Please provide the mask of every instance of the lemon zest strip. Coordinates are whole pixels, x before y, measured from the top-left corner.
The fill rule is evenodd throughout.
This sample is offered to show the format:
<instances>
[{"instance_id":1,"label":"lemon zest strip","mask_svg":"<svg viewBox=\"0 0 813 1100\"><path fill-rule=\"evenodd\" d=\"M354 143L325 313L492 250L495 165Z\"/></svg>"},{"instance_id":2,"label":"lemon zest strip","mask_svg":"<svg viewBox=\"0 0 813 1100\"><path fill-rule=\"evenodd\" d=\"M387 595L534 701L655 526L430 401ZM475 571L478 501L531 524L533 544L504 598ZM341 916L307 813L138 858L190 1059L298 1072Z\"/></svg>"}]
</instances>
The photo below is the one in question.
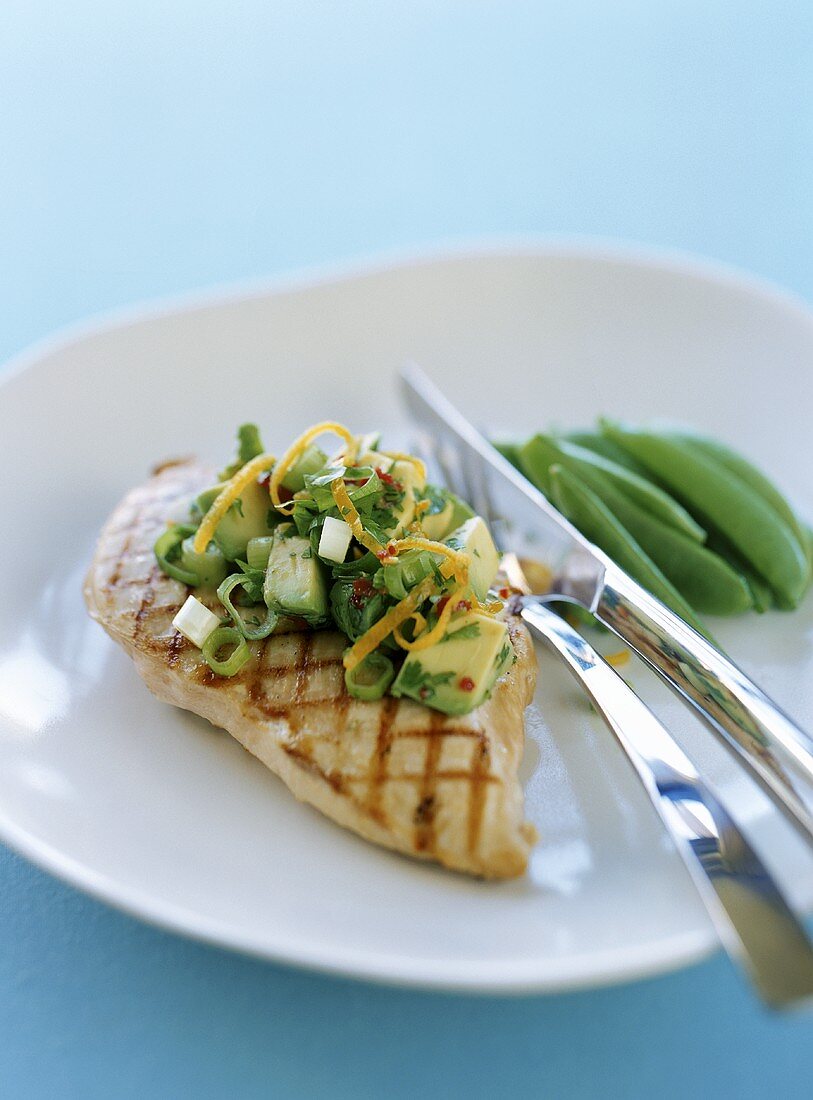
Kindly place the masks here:
<instances>
[{"instance_id":1,"label":"lemon zest strip","mask_svg":"<svg viewBox=\"0 0 813 1100\"><path fill-rule=\"evenodd\" d=\"M425 482L427 474L425 463L417 457L406 453L390 451L379 452L395 462L407 462L412 464L415 468L421 480Z\"/></svg>"},{"instance_id":2,"label":"lemon zest strip","mask_svg":"<svg viewBox=\"0 0 813 1100\"><path fill-rule=\"evenodd\" d=\"M267 453L255 457L243 466L225 485L213 502L203 519L194 537L193 548L197 554L205 552L219 523L233 503L250 484L261 474L267 471L275 462L274 456Z\"/></svg>"},{"instance_id":3,"label":"lemon zest strip","mask_svg":"<svg viewBox=\"0 0 813 1100\"><path fill-rule=\"evenodd\" d=\"M356 540L367 549L377 554L381 553L384 548L378 540L364 529L358 512L350 497L343 479L340 477L331 482L331 491L341 517L350 527Z\"/></svg>"},{"instance_id":4,"label":"lemon zest strip","mask_svg":"<svg viewBox=\"0 0 813 1100\"><path fill-rule=\"evenodd\" d=\"M300 435L289 447L275 467L269 483L269 490L272 503L277 510L286 515L291 514L294 505L290 502L282 503L279 497L279 489L282 481L291 467L313 440L323 434L331 433L342 439L348 447L348 453L355 453L355 439L345 427L337 422L325 421L313 426Z\"/></svg>"}]
</instances>

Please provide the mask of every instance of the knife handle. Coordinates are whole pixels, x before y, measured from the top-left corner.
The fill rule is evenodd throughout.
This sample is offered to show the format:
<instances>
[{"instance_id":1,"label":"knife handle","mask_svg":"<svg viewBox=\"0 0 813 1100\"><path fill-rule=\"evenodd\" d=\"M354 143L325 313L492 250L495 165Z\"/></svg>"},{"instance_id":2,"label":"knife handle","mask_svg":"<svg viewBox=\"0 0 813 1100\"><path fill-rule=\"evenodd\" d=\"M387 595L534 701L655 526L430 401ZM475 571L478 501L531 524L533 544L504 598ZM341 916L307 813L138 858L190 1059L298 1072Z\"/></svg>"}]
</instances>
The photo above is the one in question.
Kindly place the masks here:
<instances>
[{"instance_id":1,"label":"knife handle","mask_svg":"<svg viewBox=\"0 0 813 1100\"><path fill-rule=\"evenodd\" d=\"M695 707L717 735L737 753L776 804L809 842L813 843L813 739L795 723L727 657L617 567L608 564L599 598L592 610L595 617L620 637L685 699Z\"/></svg>"}]
</instances>

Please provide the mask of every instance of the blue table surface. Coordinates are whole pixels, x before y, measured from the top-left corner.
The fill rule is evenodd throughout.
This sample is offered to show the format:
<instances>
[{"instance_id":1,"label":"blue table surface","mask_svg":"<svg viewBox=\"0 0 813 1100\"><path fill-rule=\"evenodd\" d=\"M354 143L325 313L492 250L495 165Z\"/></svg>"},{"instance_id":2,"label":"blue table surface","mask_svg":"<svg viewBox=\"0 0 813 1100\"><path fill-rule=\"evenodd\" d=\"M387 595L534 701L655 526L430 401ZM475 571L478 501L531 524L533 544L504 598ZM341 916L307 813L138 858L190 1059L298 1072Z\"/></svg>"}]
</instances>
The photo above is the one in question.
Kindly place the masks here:
<instances>
[{"instance_id":1,"label":"blue table surface","mask_svg":"<svg viewBox=\"0 0 813 1100\"><path fill-rule=\"evenodd\" d=\"M813 6L803 0L659 0L541 2L423 0L340 3L180 0L3 0L0 20L0 358L70 320L130 301L377 251L484 233L589 234L693 250L742 265L811 297L813 223ZM550 998L478 999L389 990L292 971L183 941L137 923L55 882L8 851L0 849L0 1091L7 1096L488 1096L500 1091L556 1097L810 1096L813 1059L810 1019L766 1017L721 956L680 974L623 987Z\"/></svg>"}]
</instances>

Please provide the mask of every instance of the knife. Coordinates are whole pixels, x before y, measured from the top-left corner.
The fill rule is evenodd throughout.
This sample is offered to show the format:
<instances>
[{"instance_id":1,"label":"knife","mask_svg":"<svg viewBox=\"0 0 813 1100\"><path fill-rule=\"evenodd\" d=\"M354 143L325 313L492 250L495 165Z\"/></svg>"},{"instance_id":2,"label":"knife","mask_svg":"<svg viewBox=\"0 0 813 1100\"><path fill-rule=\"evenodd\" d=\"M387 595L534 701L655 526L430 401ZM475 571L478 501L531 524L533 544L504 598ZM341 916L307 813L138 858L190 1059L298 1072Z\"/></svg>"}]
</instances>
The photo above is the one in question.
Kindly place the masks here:
<instances>
[{"instance_id":1,"label":"knife","mask_svg":"<svg viewBox=\"0 0 813 1100\"><path fill-rule=\"evenodd\" d=\"M432 450L453 474L455 484L466 484L472 505L484 500L500 528L499 541L521 557L543 562L552 573L549 590L532 598L544 602L563 600L583 606L630 647L697 711L716 734L738 755L767 793L807 841L813 845L813 739L773 702L741 669L581 535L521 473L513 467L455 407L416 364L406 364L399 373L402 395L427 452Z\"/></svg>"}]
</instances>

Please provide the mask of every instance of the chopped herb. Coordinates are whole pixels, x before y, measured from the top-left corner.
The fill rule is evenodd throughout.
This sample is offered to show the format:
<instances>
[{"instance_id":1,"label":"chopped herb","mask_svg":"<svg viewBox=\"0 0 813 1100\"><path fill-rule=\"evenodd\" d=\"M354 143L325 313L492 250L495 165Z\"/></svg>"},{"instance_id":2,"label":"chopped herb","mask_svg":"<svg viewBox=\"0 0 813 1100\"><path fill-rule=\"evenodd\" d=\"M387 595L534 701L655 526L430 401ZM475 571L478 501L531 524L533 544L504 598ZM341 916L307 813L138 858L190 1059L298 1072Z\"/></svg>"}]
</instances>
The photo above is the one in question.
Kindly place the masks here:
<instances>
[{"instance_id":1,"label":"chopped herb","mask_svg":"<svg viewBox=\"0 0 813 1100\"><path fill-rule=\"evenodd\" d=\"M481 632L479 623L473 622L445 634L441 640L441 643L453 640L462 640L474 638L479 636Z\"/></svg>"},{"instance_id":2,"label":"chopped herb","mask_svg":"<svg viewBox=\"0 0 813 1100\"><path fill-rule=\"evenodd\" d=\"M449 683L455 675L454 670L435 674L431 674L425 670L419 660L404 665L399 678L401 689L411 694L415 693L423 700L433 697L437 687Z\"/></svg>"}]
</instances>

